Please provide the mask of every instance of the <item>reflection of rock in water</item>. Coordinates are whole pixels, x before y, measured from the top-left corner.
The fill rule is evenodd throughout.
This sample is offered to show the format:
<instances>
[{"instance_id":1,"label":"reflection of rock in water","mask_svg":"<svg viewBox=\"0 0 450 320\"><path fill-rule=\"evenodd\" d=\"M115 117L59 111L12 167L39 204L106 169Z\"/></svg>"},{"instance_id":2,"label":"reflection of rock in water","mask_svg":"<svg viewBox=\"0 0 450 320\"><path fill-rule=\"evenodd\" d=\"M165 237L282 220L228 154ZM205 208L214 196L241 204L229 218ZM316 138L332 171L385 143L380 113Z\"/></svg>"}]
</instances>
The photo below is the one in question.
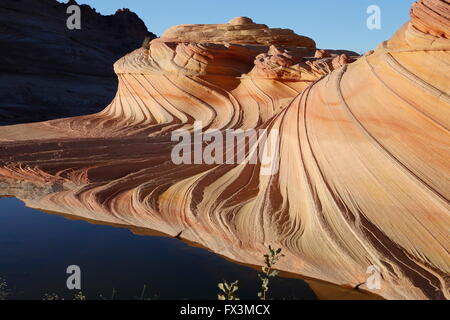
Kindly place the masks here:
<instances>
[{"instance_id":1,"label":"reflection of rock in water","mask_svg":"<svg viewBox=\"0 0 450 320\"><path fill-rule=\"evenodd\" d=\"M39 189L51 188L55 183L63 187L58 192L42 193L27 201L28 205L100 221L153 229L198 243L234 260L256 265L267 244L283 247L286 257L278 264L282 270L353 287L366 282L368 266L377 265L383 274L381 290L373 291L387 298L435 299L448 298L449 250L448 126L449 116L448 76L449 72L449 39L430 30L441 28L432 21L406 23L394 36L371 53L348 65L353 60L341 52L323 52L315 49L309 40L282 31L268 30L245 19L239 19L231 24L242 32L227 34L228 26L178 26L167 34L186 34L191 42L177 42L168 36L152 41L148 48L134 51L114 64L120 80L117 96L103 112L89 116L1 128L0 175L8 185L18 180L31 182ZM174 165L170 157L172 146L170 132L179 128L191 129L195 120L202 121L205 128L228 129L266 128L279 130L280 171L274 176L261 176L259 165ZM447 11L443 1L420 1L414 8L426 2L429 9ZM306 42L304 47L288 47L286 37ZM204 43L202 30L212 39L221 39L216 43ZM262 29L271 37L258 41Z\"/></svg>"},{"instance_id":2,"label":"reflection of rock in water","mask_svg":"<svg viewBox=\"0 0 450 320\"><path fill-rule=\"evenodd\" d=\"M383 298L372 294L364 290L356 290L352 288L339 286L315 279L306 279L298 275L285 272L281 272L279 275L280 278L299 279L306 283L312 289L314 293L305 292L305 297L301 296L295 298L305 298L309 299L316 296L322 300L378 300ZM155 230L130 225L107 223L86 218L79 216L45 210L36 209L48 214L60 216L70 220L87 222L94 225L108 226L116 228L126 229L135 235L150 237L174 238L172 236ZM0 183L0 209L2 206L2 198L10 197L1 195L11 193L13 189L17 191L20 190L20 197L24 197L31 198L34 194L32 185L25 186L14 186L10 185L8 190L4 184ZM177 239L192 247L204 249L208 249L196 243L178 237ZM249 267L257 271L261 270L260 266L244 264L231 260L226 257L221 257L228 261ZM281 283L274 283L273 288L280 290L280 285L285 283L284 281ZM298 288L302 293L303 285ZM48 190L40 190L40 192L47 192L48 195ZM289 296L283 296L285 299ZM10 214L15 214L14 211Z\"/></svg>"},{"instance_id":3,"label":"reflection of rock in water","mask_svg":"<svg viewBox=\"0 0 450 320\"><path fill-rule=\"evenodd\" d=\"M118 83L111 65L125 54L139 47L146 36L155 36L148 33L144 23L132 11L120 10L110 16L103 16L86 5L81 5L82 30L67 30L66 19L70 16L65 12L68 5L52 0L2 0L0 4L0 61L0 125L40 121L97 112L113 98Z\"/></svg>"}]
</instances>

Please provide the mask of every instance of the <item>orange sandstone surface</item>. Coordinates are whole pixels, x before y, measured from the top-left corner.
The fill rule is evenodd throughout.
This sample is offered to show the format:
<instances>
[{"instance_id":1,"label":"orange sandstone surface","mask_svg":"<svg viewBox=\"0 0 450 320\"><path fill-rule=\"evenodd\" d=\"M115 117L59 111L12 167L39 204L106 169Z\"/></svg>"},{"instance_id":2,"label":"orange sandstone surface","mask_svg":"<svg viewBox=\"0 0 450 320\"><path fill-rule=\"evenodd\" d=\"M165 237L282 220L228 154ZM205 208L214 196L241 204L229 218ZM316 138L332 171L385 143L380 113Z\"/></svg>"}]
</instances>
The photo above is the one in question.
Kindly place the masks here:
<instances>
[{"instance_id":1,"label":"orange sandstone surface","mask_svg":"<svg viewBox=\"0 0 450 320\"><path fill-rule=\"evenodd\" d=\"M354 57L351 52L318 50L313 40L283 29L271 29L242 16L220 25L184 25L171 28L160 38L120 59L114 67L120 81L117 96L105 110L97 114L33 124L0 127L0 194L17 196L29 206L105 223L151 229L198 244L236 261L258 266L269 244L283 249L286 256L277 265L281 270L343 286L357 287L389 299L448 299L450 266L449 144L450 106L449 3L443 0L421 0L412 6L411 19L393 37L362 57ZM235 164L175 164L170 157L176 143L170 139L176 129L194 130L194 121L201 121L203 129L266 129L279 131L277 169L274 175L264 175L262 165L245 161ZM377 265L382 274L380 290L367 285L367 267ZM245 160L250 159L250 151L245 152ZM234 148L223 153L236 152Z\"/></svg>"}]
</instances>

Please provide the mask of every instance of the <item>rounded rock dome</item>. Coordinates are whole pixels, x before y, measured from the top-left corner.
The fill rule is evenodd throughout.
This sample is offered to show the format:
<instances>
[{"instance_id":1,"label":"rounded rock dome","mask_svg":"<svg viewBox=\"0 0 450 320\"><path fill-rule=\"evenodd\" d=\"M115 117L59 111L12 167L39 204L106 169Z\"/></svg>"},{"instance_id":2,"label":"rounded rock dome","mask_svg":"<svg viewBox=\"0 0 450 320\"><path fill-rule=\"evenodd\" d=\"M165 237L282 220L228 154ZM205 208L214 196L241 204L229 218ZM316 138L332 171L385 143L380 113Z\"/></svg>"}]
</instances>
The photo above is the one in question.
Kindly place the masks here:
<instances>
[{"instance_id":1,"label":"rounded rock dome","mask_svg":"<svg viewBox=\"0 0 450 320\"><path fill-rule=\"evenodd\" d=\"M235 25L242 25L251 24L255 24L251 18L240 16L242 17L237 17L228 22L228 24Z\"/></svg>"}]
</instances>

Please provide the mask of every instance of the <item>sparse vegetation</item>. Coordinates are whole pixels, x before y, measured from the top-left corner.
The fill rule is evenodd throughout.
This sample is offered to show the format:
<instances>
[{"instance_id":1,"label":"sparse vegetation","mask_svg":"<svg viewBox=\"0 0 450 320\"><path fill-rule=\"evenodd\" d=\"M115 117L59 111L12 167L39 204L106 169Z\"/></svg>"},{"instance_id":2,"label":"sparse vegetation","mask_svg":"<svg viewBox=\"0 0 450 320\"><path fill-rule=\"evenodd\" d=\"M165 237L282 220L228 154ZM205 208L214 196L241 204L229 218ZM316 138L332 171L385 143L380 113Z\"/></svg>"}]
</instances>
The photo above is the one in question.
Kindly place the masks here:
<instances>
[{"instance_id":1,"label":"sparse vegetation","mask_svg":"<svg viewBox=\"0 0 450 320\"><path fill-rule=\"evenodd\" d=\"M5 300L7 297L9 293L9 291L7 283L4 279L0 278L0 300Z\"/></svg>"},{"instance_id":2,"label":"sparse vegetation","mask_svg":"<svg viewBox=\"0 0 450 320\"><path fill-rule=\"evenodd\" d=\"M64 298L59 297L57 294L53 293L47 293L46 295L45 293L43 300L64 300ZM81 291L78 291L74 296L72 300L81 301L87 300L86 298Z\"/></svg>"},{"instance_id":3,"label":"sparse vegetation","mask_svg":"<svg viewBox=\"0 0 450 320\"><path fill-rule=\"evenodd\" d=\"M10 290L9 289L7 283L4 279L0 278L0 300L6 300ZM159 298L156 294L152 297L146 297L146 293L147 287L145 284L139 296L135 297L136 300L156 300ZM64 300L66 299L55 293L47 293L43 296L42 300L54 301L59 300ZM74 294L73 298L68 300L83 301L88 300L86 296L84 295L82 291L79 291ZM99 298L103 300L114 300L117 292L115 288L113 288L110 298L106 298L102 295L99 295Z\"/></svg>"},{"instance_id":4,"label":"sparse vegetation","mask_svg":"<svg viewBox=\"0 0 450 320\"><path fill-rule=\"evenodd\" d=\"M218 294L218 300L239 300L239 298L236 294L236 292L239 288L238 285L238 281L235 281L229 284L225 281L223 283L219 283L218 285L219 289L223 292Z\"/></svg>"},{"instance_id":5,"label":"sparse vegetation","mask_svg":"<svg viewBox=\"0 0 450 320\"><path fill-rule=\"evenodd\" d=\"M57 294L53 293L48 293L44 295L43 300L63 300L65 299L61 299Z\"/></svg>"},{"instance_id":6,"label":"sparse vegetation","mask_svg":"<svg viewBox=\"0 0 450 320\"><path fill-rule=\"evenodd\" d=\"M85 297L81 291L77 293L76 293L73 299L73 300L82 301L87 300L86 297L86 295Z\"/></svg>"},{"instance_id":7,"label":"sparse vegetation","mask_svg":"<svg viewBox=\"0 0 450 320\"><path fill-rule=\"evenodd\" d=\"M258 293L258 297L262 300L267 300L267 293L269 289L270 278L276 277L279 273L278 271L273 269L274 265L285 255L281 253L282 249L281 248L274 250L269 244L269 253L264 256L264 264L265 264L262 268L263 273L258 275L262 282L262 291Z\"/></svg>"},{"instance_id":8,"label":"sparse vegetation","mask_svg":"<svg viewBox=\"0 0 450 320\"><path fill-rule=\"evenodd\" d=\"M258 294L259 299L266 300L269 289L270 278L276 277L280 273L273 268L279 260L285 255L281 253L282 249L281 248L274 250L269 244L269 253L264 255L264 265L261 269L263 273L258 275L262 282L261 286L261 290ZM217 285L222 292L218 294L218 300L239 300L236 293L239 288L238 285L238 281L235 281L229 284L225 281Z\"/></svg>"}]
</instances>

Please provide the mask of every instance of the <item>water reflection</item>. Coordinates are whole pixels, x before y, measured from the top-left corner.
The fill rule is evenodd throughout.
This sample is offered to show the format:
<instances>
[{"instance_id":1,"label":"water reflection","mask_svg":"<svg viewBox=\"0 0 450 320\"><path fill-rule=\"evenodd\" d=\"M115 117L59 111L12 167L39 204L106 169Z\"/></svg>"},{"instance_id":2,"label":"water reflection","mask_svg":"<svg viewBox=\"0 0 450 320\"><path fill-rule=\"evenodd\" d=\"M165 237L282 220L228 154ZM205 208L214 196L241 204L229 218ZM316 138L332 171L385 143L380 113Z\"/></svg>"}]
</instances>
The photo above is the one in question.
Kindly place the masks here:
<instances>
[{"instance_id":1,"label":"water reflection","mask_svg":"<svg viewBox=\"0 0 450 320\"><path fill-rule=\"evenodd\" d=\"M132 299L140 296L143 286L147 286L146 297L162 299L216 299L217 283L224 279L229 280L240 279L240 296L244 299L256 299L259 282L255 269L230 262L204 249L190 246L176 239L167 238L148 230L140 229L130 230L116 226L98 225L57 215L45 213L25 207L22 202L14 198L0 198L0 276L7 280L11 289L11 299L41 299L45 293L57 293L60 297L70 298L74 295L65 286L67 276L65 272L68 265L79 265L82 270L82 290L89 299L98 299L100 295L110 297L113 289L116 289L115 299ZM281 299L315 299L315 294L303 280L280 278L273 280L271 297Z\"/></svg>"}]
</instances>

